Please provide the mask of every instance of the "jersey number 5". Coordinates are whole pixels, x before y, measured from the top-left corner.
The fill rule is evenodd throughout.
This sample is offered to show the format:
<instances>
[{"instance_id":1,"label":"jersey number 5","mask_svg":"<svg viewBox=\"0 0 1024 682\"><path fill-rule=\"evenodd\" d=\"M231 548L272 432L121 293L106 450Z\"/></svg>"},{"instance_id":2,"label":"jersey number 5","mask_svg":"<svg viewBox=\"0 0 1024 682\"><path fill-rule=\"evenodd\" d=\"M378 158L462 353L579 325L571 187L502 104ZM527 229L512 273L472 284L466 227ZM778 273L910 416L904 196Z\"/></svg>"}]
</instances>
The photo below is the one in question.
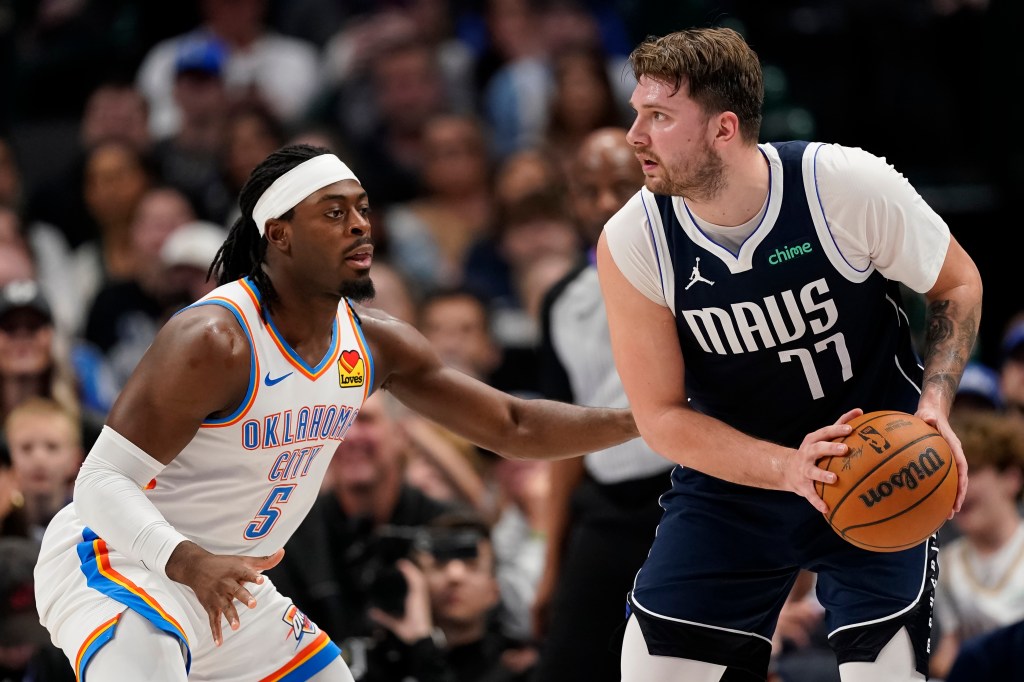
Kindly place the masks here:
<instances>
[{"instance_id":1,"label":"jersey number 5","mask_svg":"<svg viewBox=\"0 0 1024 682\"><path fill-rule=\"evenodd\" d=\"M780 362L789 362L796 357L800 362L806 377L813 399L817 400L825 395L815 364L813 355L807 348L779 351ZM840 362L843 382L848 381L852 376L852 370L850 356L842 333L837 333L820 341L813 346L816 355L826 351L830 344L834 346Z\"/></svg>"},{"instance_id":2,"label":"jersey number 5","mask_svg":"<svg viewBox=\"0 0 1024 682\"><path fill-rule=\"evenodd\" d=\"M248 540L256 540L265 536L269 533L281 514L281 509L274 505L287 503L297 484L289 484L274 487L253 520L248 524L243 533L244 537Z\"/></svg>"}]
</instances>

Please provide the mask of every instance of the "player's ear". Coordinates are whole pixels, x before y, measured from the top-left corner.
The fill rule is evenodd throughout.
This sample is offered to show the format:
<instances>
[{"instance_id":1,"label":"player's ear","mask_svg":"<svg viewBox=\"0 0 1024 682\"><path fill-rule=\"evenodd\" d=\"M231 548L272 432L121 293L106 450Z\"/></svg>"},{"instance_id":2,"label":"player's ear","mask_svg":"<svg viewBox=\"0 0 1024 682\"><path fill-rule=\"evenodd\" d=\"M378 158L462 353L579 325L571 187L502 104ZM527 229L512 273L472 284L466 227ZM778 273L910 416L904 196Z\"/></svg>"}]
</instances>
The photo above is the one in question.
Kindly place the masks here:
<instances>
[{"instance_id":1,"label":"player's ear","mask_svg":"<svg viewBox=\"0 0 1024 682\"><path fill-rule=\"evenodd\" d=\"M739 137L740 133L740 127L738 117L733 111L725 111L709 118L709 132L712 137L712 144L719 144L731 142Z\"/></svg>"},{"instance_id":2,"label":"player's ear","mask_svg":"<svg viewBox=\"0 0 1024 682\"><path fill-rule=\"evenodd\" d=\"M291 227L288 221L280 219L270 219L266 221L265 236L269 246L273 246L283 251L287 251L290 244L290 235Z\"/></svg>"}]
</instances>

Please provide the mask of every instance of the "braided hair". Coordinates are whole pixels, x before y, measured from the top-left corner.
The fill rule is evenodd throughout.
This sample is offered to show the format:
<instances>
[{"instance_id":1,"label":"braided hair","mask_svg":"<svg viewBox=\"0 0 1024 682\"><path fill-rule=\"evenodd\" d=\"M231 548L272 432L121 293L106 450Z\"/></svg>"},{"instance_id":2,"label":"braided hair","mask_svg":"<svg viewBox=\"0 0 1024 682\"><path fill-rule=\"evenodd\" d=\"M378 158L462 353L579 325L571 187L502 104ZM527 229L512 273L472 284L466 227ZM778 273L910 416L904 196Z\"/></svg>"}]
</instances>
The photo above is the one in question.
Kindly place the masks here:
<instances>
[{"instance_id":1,"label":"braided hair","mask_svg":"<svg viewBox=\"0 0 1024 682\"><path fill-rule=\"evenodd\" d=\"M272 153L253 170L240 192L238 201L241 215L230 228L227 238L216 254L208 272L208 278L214 275L219 286L248 276L259 290L266 311L277 299L277 294L269 277L262 267L265 259L267 242L258 230L253 218L253 211L258 200L277 179L300 164L317 156L331 153L329 149L303 144L285 146ZM279 217L285 220L292 219L294 208Z\"/></svg>"}]
</instances>

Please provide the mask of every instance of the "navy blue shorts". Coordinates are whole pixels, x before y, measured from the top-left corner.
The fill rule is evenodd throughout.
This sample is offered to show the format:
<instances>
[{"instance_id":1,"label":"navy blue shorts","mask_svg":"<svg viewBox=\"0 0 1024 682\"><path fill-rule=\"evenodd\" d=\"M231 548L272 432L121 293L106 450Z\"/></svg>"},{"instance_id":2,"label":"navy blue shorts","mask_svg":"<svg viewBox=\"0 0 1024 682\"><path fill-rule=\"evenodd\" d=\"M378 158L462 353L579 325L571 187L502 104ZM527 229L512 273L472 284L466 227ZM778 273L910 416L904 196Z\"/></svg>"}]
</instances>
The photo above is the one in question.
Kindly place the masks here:
<instances>
[{"instance_id":1,"label":"navy blue shorts","mask_svg":"<svg viewBox=\"0 0 1024 682\"><path fill-rule=\"evenodd\" d=\"M672 474L672 490L662 497L663 516L649 556L637 576L630 598L630 609L637 617L652 655L670 655L737 667L762 680L767 671L771 639L779 613L801 568L817 573L816 596L826 610L826 624L839 662L873 661L880 650L901 627L907 627L914 643L919 671L926 674L934 584L938 574L937 543L934 537L916 547L893 553L875 553L855 547L838 536L820 513L803 498L791 493L753 488L730 483L679 466Z\"/></svg>"}]
</instances>

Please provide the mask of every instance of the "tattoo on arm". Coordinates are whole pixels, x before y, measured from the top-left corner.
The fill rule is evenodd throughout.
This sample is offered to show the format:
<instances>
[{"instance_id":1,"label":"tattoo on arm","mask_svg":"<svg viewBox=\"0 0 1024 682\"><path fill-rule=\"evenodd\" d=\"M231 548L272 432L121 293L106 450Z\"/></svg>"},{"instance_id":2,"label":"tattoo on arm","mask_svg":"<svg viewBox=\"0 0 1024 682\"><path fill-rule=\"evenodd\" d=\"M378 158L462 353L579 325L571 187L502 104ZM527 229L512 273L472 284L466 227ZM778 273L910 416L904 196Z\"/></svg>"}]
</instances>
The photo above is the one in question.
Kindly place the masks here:
<instances>
[{"instance_id":1,"label":"tattoo on arm","mask_svg":"<svg viewBox=\"0 0 1024 682\"><path fill-rule=\"evenodd\" d=\"M936 300L928 306L927 324L924 357L924 380L925 386L931 385L938 389L939 393L951 401L955 395L962 374L974 346L978 328L978 311L974 309L963 311L950 300Z\"/></svg>"}]
</instances>

